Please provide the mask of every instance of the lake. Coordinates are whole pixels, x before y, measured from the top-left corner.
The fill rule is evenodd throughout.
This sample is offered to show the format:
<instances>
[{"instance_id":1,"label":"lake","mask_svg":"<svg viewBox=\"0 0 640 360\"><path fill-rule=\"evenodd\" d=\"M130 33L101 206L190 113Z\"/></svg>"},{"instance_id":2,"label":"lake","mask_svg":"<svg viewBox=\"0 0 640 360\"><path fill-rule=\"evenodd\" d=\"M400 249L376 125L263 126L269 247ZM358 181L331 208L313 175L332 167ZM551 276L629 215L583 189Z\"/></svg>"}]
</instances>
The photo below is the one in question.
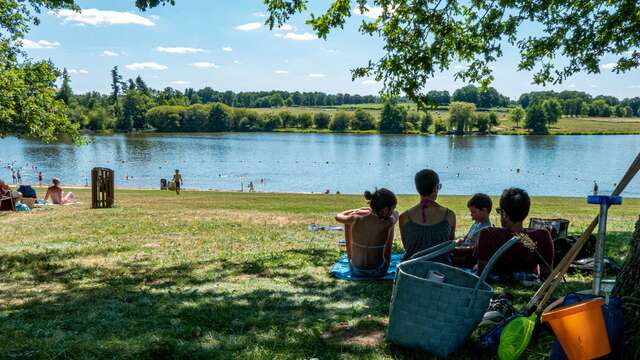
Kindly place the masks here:
<instances>
[{"instance_id":1,"label":"lake","mask_svg":"<svg viewBox=\"0 0 640 360\"><path fill-rule=\"evenodd\" d=\"M99 165L116 170L117 187L159 187L161 177L170 179L176 167L184 174L184 188L239 190L252 180L257 191L292 192L322 192L328 189L345 193L359 193L379 187L386 187L397 193L414 193L413 176L421 168L434 168L440 175L444 194L468 194L483 192L495 195L510 186L522 187L534 195L584 196L590 192L596 179L602 190L611 190L640 150L640 136L633 135L567 136L442 136L261 133L234 133L230 134L160 134L92 136L90 145L46 144L12 137L0 139L0 177L11 182L11 172L5 167L10 161L22 168L24 182L35 183L37 176L34 166L44 173L46 182L56 175L65 184L84 185L90 177L90 169ZM625 191L626 196L640 197L640 179L636 178Z\"/></svg>"}]
</instances>

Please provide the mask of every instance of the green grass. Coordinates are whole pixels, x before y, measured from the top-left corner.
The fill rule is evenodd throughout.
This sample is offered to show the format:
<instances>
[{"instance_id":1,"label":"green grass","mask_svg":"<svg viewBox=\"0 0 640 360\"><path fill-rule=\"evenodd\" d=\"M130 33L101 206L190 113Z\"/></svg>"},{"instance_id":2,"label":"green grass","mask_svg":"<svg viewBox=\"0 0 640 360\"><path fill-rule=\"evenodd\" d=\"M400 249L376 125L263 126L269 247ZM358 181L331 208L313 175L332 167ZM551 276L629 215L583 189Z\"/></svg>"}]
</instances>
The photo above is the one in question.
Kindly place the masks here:
<instances>
[{"instance_id":1,"label":"green grass","mask_svg":"<svg viewBox=\"0 0 640 360\"><path fill-rule=\"evenodd\" d=\"M390 346L383 341L392 286L390 282L345 282L335 280L328 275L329 266L341 255L336 245L341 233L306 231L307 224L331 224L336 211L365 205L361 196L185 192L179 197L170 192L118 190L115 209L90 210L87 190L78 190L82 205L47 208L29 213L0 213L0 327L0 358L156 359L161 358L252 359L350 359L429 358L426 354ZM580 232L598 211L578 198L534 198L532 216L570 218L572 232ZM627 250L627 242L640 207L639 199L625 199L625 204L610 210L608 254L620 260ZM470 224L465 205L466 197L442 197L441 202L457 212L460 236ZM541 330L523 358L540 360L548 352L552 336ZM452 359L493 359L491 354L477 354L468 346L453 355ZM560 291L588 287L589 278L573 275ZM520 303L528 299L533 290L518 288L512 290ZM400 211L417 202L416 196L400 196Z\"/></svg>"}]
</instances>

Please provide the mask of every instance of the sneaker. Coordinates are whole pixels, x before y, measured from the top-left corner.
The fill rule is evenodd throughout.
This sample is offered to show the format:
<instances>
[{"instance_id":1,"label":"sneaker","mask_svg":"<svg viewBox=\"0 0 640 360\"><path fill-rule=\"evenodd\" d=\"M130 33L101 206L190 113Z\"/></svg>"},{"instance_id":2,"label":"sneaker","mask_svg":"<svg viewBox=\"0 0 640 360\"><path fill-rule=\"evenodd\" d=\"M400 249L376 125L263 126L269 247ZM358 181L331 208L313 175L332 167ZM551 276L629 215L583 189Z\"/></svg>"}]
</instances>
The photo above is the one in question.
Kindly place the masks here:
<instances>
[{"instance_id":1,"label":"sneaker","mask_svg":"<svg viewBox=\"0 0 640 360\"><path fill-rule=\"evenodd\" d=\"M494 325L499 323L510 316L514 313L514 308L512 304L513 297L509 294L502 294L499 298L491 300L489 305L486 311L480 324L480 326L485 325Z\"/></svg>"}]
</instances>

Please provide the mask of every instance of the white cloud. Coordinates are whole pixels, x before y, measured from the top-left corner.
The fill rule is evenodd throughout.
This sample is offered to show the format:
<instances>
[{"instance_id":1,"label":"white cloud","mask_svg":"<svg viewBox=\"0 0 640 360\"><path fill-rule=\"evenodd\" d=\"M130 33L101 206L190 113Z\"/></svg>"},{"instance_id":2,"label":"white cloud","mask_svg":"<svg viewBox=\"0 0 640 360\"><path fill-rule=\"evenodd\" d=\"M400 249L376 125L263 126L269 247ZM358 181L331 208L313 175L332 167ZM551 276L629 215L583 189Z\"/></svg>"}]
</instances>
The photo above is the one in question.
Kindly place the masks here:
<instances>
[{"instance_id":1,"label":"white cloud","mask_svg":"<svg viewBox=\"0 0 640 360\"><path fill-rule=\"evenodd\" d=\"M640 85L631 85L630 88L639 89L640 89Z\"/></svg>"},{"instance_id":2,"label":"white cloud","mask_svg":"<svg viewBox=\"0 0 640 360\"><path fill-rule=\"evenodd\" d=\"M234 60L233 62L234 64L238 64L241 62L238 60Z\"/></svg>"},{"instance_id":3,"label":"white cloud","mask_svg":"<svg viewBox=\"0 0 640 360\"><path fill-rule=\"evenodd\" d=\"M106 56L115 57L120 55L116 52L108 50L104 50L102 53L102 56Z\"/></svg>"},{"instance_id":4,"label":"white cloud","mask_svg":"<svg viewBox=\"0 0 640 360\"><path fill-rule=\"evenodd\" d=\"M274 30L279 31L295 31L296 29L295 27L289 24L283 24L282 26L274 28Z\"/></svg>"},{"instance_id":5,"label":"white cloud","mask_svg":"<svg viewBox=\"0 0 640 360\"><path fill-rule=\"evenodd\" d=\"M88 71L83 69L69 69L68 72L70 74L88 74Z\"/></svg>"},{"instance_id":6,"label":"white cloud","mask_svg":"<svg viewBox=\"0 0 640 360\"><path fill-rule=\"evenodd\" d=\"M155 20L159 20L160 18L160 16L156 15L149 15L150 18Z\"/></svg>"},{"instance_id":7,"label":"white cloud","mask_svg":"<svg viewBox=\"0 0 640 360\"><path fill-rule=\"evenodd\" d=\"M576 85L574 84L570 84L566 87L571 88L576 88Z\"/></svg>"},{"instance_id":8,"label":"white cloud","mask_svg":"<svg viewBox=\"0 0 640 360\"><path fill-rule=\"evenodd\" d=\"M177 81L172 81L171 84L176 85L187 85L191 83L189 81L181 80L175 80Z\"/></svg>"},{"instance_id":9,"label":"white cloud","mask_svg":"<svg viewBox=\"0 0 640 360\"><path fill-rule=\"evenodd\" d=\"M288 74L289 72L285 70L277 70L273 72L276 74Z\"/></svg>"},{"instance_id":10,"label":"white cloud","mask_svg":"<svg viewBox=\"0 0 640 360\"><path fill-rule=\"evenodd\" d=\"M277 37L281 38L284 37L284 34L280 33L275 33L274 36Z\"/></svg>"},{"instance_id":11,"label":"white cloud","mask_svg":"<svg viewBox=\"0 0 640 360\"><path fill-rule=\"evenodd\" d=\"M608 63L600 65L601 68L604 69L612 69L618 64L614 63Z\"/></svg>"},{"instance_id":12,"label":"white cloud","mask_svg":"<svg viewBox=\"0 0 640 360\"><path fill-rule=\"evenodd\" d=\"M267 17L267 15L261 12L255 12L251 14L255 17Z\"/></svg>"},{"instance_id":13,"label":"white cloud","mask_svg":"<svg viewBox=\"0 0 640 360\"><path fill-rule=\"evenodd\" d=\"M232 52L233 50L233 48L228 46L227 47L223 47L222 50L226 52Z\"/></svg>"},{"instance_id":14,"label":"white cloud","mask_svg":"<svg viewBox=\"0 0 640 360\"><path fill-rule=\"evenodd\" d=\"M262 23L258 22L250 22L252 23L248 23L236 26L236 29L242 31L252 31L260 29L262 27Z\"/></svg>"},{"instance_id":15,"label":"white cloud","mask_svg":"<svg viewBox=\"0 0 640 360\"><path fill-rule=\"evenodd\" d=\"M155 51L173 54L188 54L201 53L205 51L206 50L201 48L179 47L166 47L158 46Z\"/></svg>"},{"instance_id":16,"label":"white cloud","mask_svg":"<svg viewBox=\"0 0 640 360\"><path fill-rule=\"evenodd\" d=\"M308 76L308 77L313 78L322 78L326 77L326 75L321 73L310 73Z\"/></svg>"},{"instance_id":17,"label":"white cloud","mask_svg":"<svg viewBox=\"0 0 640 360\"><path fill-rule=\"evenodd\" d=\"M469 66L468 65L462 64L456 64L454 67L454 69L459 70L465 69Z\"/></svg>"},{"instance_id":18,"label":"white cloud","mask_svg":"<svg viewBox=\"0 0 640 360\"><path fill-rule=\"evenodd\" d=\"M200 68L217 68L218 66L218 65L208 62L196 62L192 64L192 66Z\"/></svg>"},{"instance_id":19,"label":"white cloud","mask_svg":"<svg viewBox=\"0 0 640 360\"><path fill-rule=\"evenodd\" d=\"M366 80L362 82L362 84L367 85L377 85L378 83L377 81L373 80Z\"/></svg>"},{"instance_id":20,"label":"white cloud","mask_svg":"<svg viewBox=\"0 0 640 360\"><path fill-rule=\"evenodd\" d=\"M57 11L49 11L48 14L60 18L64 19L64 22L72 22L76 23L96 26L121 25L131 24L129 25L155 26L155 22L150 19L133 13L105 10L101 10L94 8L77 11L69 10L65 9Z\"/></svg>"},{"instance_id":21,"label":"white cloud","mask_svg":"<svg viewBox=\"0 0 640 360\"><path fill-rule=\"evenodd\" d=\"M366 9L368 11L362 12L361 13L359 6L356 6L353 10L353 12L360 15L365 16L371 19L376 19L382 15L383 11L384 10L380 7L375 6L371 7L367 6Z\"/></svg>"},{"instance_id":22,"label":"white cloud","mask_svg":"<svg viewBox=\"0 0 640 360\"><path fill-rule=\"evenodd\" d=\"M61 45L60 42L56 41L51 41L43 40L35 41L27 39L23 39L22 42L22 46L27 49L53 49L58 47Z\"/></svg>"},{"instance_id":23,"label":"white cloud","mask_svg":"<svg viewBox=\"0 0 640 360\"><path fill-rule=\"evenodd\" d=\"M316 40L318 39L316 35L309 33L297 34L299 33L287 32L283 37L283 38L296 41L309 41ZM276 36L279 34L275 34Z\"/></svg>"},{"instance_id":24,"label":"white cloud","mask_svg":"<svg viewBox=\"0 0 640 360\"><path fill-rule=\"evenodd\" d=\"M144 62L142 63L134 63L125 65L126 68L133 71L142 70L165 70L169 68L165 65L162 65L155 62Z\"/></svg>"},{"instance_id":25,"label":"white cloud","mask_svg":"<svg viewBox=\"0 0 640 360\"><path fill-rule=\"evenodd\" d=\"M590 84L590 87L592 88L596 88L599 87L595 84Z\"/></svg>"}]
</instances>

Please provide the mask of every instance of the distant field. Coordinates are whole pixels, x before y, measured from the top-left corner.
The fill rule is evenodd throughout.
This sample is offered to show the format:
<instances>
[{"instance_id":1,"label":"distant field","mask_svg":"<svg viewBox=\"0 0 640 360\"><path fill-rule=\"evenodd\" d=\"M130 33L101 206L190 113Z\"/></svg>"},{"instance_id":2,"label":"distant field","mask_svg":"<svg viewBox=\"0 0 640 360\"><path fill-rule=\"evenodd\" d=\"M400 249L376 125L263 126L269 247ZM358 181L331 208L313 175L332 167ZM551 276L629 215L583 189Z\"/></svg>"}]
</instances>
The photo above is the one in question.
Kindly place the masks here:
<instances>
[{"instance_id":1,"label":"distant field","mask_svg":"<svg viewBox=\"0 0 640 360\"><path fill-rule=\"evenodd\" d=\"M550 127L550 134L640 134L640 117L628 118L621 118L613 117L609 118L597 117L589 117L573 118L567 117L559 119L558 123ZM261 113L274 112L289 111L293 113L310 112L321 112L334 113L338 111L353 111L361 109L371 113L378 121L383 104L360 104L358 105L349 105L314 107L294 107L272 108L256 108L250 109ZM524 122L520 123L520 127L516 127L510 118L509 109L505 108L498 108L494 109L478 111L485 113L490 110L497 114L499 123L498 127L494 129L497 134L527 133L527 130L523 128ZM447 107L440 107L437 109L430 111L434 119L441 119L447 122L449 116ZM416 106L412 103L405 103L404 105L411 111L416 111Z\"/></svg>"}]
</instances>

